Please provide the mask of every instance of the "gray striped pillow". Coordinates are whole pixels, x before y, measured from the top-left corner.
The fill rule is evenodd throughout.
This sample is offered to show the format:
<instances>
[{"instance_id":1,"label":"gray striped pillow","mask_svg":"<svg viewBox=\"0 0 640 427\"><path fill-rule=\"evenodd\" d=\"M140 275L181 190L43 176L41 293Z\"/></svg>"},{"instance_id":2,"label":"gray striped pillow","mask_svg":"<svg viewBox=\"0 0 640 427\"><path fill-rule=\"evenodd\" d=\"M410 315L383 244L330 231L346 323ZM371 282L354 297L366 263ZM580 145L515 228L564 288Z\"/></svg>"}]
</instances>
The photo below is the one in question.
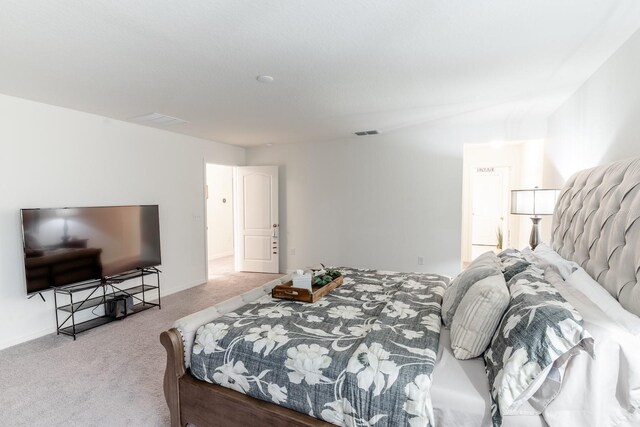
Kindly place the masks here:
<instances>
[{"instance_id":1,"label":"gray striped pillow","mask_svg":"<svg viewBox=\"0 0 640 427\"><path fill-rule=\"evenodd\" d=\"M458 306L451 325L451 344L454 355L457 359L468 359L480 356L488 347L504 313L509 306L510 296L503 274L497 274L485 278L474 284L467 292Z\"/></svg>"},{"instance_id":2,"label":"gray striped pillow","mask_svg":"<svg viewBox=\"0 0 640 427\"><path fill-rule=\"evenodd\" d=\"M443 297L442 310L442 321L446 327L450 327L454 315L460 302L470 288L476 283L490 276L501 274L501 266L500 259L492 252L488 252L481 255L475 260L461 273L455 278L447 288Z\"/></svg>"}]
</instances>

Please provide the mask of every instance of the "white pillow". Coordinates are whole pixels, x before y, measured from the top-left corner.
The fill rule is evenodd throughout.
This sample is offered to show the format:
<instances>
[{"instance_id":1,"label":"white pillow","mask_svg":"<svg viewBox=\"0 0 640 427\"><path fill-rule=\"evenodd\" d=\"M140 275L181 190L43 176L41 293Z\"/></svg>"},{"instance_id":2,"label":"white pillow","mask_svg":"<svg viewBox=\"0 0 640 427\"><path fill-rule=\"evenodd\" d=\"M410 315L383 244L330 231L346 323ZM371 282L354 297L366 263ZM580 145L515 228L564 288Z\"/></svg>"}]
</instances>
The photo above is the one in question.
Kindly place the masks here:
<instances>
[{"instance_id":1,"label":"white pillow","mask_svg":"<svg viewBox=\"0 0 640 427\"><path fill-rule=\"evenodd\" d=\"M579 268L566 279L566 283L582 293L605 313L609 318L625 328L634 335L640 336L640 318L624 309L616 299L601 285L588 275L584 269Z\"/></svg>"},{"instance_id":2,"label":"white pillow","mask_svg":"<svg viewBox=\"0 0 640 427\"><path fill-rule=\"evenodd\" d=\"M572 261L565 260L555 251L543 243L542 243L537 246L533 252L537 258L538 262L537 261L538 266L544 270L548 267L554 268L559 274L565 280L575 271L581 267L578 264Z\"/></svg>"},{"instance_id":3,"label":"white pillow","mask_svg":"<svg viewBox=\"0 0 640 427\"><path fill-rule=\"evenodd\" d=\"M467 292L462 299L455 312L451 326L451 346L455 357L462 360L474 358L480 356L488 347L501 319L509 304L510 296L503 274L490 276L475 283Z\"/></svg>"}]
</instances>

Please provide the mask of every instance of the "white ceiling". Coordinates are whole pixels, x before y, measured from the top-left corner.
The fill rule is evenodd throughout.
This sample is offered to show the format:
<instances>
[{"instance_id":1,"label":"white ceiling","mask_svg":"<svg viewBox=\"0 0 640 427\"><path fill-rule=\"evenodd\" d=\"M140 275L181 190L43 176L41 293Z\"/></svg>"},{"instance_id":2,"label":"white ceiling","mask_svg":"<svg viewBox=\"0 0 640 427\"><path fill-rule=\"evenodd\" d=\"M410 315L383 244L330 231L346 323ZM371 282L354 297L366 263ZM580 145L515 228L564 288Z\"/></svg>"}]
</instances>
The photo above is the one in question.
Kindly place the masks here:
<instances>
[{"instance_id":1,"label":"white ceiling","mask_svg":"<svg viewBox=\"0 0 640 427\"><path fill-rule=\"evenodd\" d=\"M251 1L171 0L0 0L0 93L6 94L125 120L155 111L189 121L168 130L242 146L276 143L334 140L346 137L358 130L378 129L385 133L441 119L462 116L472 120L503 120L512 124L549 115L589 77L640 25L640 2L636 0L478 0L456 1L428 0L255 0ZM255 80L258 74L274 75L275 81L266 85Z\"/></svg>"}]
</instances>

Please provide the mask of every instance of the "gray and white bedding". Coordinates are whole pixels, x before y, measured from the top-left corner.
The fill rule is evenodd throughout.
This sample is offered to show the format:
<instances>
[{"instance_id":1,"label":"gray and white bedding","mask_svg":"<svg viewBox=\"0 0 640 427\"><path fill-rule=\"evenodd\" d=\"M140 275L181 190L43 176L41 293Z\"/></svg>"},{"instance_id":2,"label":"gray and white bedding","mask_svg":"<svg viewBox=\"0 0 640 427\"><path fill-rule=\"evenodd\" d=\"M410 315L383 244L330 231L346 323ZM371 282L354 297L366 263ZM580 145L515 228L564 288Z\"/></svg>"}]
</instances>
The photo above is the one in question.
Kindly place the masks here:
<instances>
[{"instance_id":1,"label":"gray and white bedding","mask_svg":"<svg viewBox=\"0 0 640 427\"><path fill-rule=\"evenodd\" d=\"M516 267L509 283L510 304L483 359L459 360L439 348L442 295L449 280L440 276L344 269L345 284L314 305L276 300L267 295L199 327L191 355L190 372L197 378L222 385L257 398L275 403L338 425L360 426L425 425L485 426L489 424L570 426L594 425L613 426L640 426L640 339L607 318L602 309L567 284L549 267L544 273L532 252L525 253L526 267L521 271L522 254L511 250L502 256L503 271ZM455 386L468 383L451 373L467 378L485 363L489 383L475 380L472 389L456 392ZM465 401L477 403L476 414L482 410L481 400L487 402L487 412L491 401L495 401L492 413L474 417L463 407ZM438 377L438 371L447 373Z\"/></svg>"},{"instance_id":2,"label":"gray and white bedding","mask_svg":"<svg viewBox=\"0 0 640 427\"><path fill-rule=\"evenodd\" d=\"M430 394L431 378L436 358L440 333L442 297L449 278L430 274L412 274L343 268L344 284L314 304L277 300L266 296L222 316L198 329L191 355L190 370L196 378L230 388L253 397L275 403L338 425L357 426L434 426Z\"/></svg>"},{"instance_id":3,"label":"gray and white bedding","mask_svg":"<svg viewBox=\"0 0 640 427\"><path fill-rule=\"evenodd\" d=\"M555 304L562 312L562 306L567 310L565 322L555 319L552 323L563 325L562 340L556 340L551 350L557 359L538 375L538 382L534 381L509 408L505 402L502 416L505 421L511 417L505 414L541 414L548 426L640 426L640 337L627 330L628 323L621 323L609 304L602 304L602 295L597 299L591 299L590 286L594 291L602 289L601 285L588 277L580 276L580 280L570 280L564 281L559 272L564 272L572 279L578 267L556 254L547 253L543 258L530 251L523 251L527 262L531 264L525 271L515 276L509 284L514 303L526 296L532 304L537 297L546 306ZM533 342L540 337L540 329L530 327L522 330L527 342ZM515 313L511 307L502 319L506 326L509 322L509 317ZM537 359L548 359L546 346L542 344L542 357ZM519 324L530 319L526 315L517 320ZM487 362L487 370L494 369L496 364ZM522 391L522 385L507 392ZM544 314L551 319L557 318L557 314ZM497 358L488 351L484 357ZM548 335L540 341L550 342Z\"/></svg>"},{"instance_id":4,"label":"gray and white bedding","mask_svg":"<svg viewBox=\"0 0 640 427\"><path fill-rule=\"evenodd\" d=\"M523 271L514 275L508 283L511 299L509 306L494 336L489 349L483 354L491 388L492 404L492 417L495 425L501 425L501 415L524 414L540 414L559 393L567 364L572 357L582 350L593 355L593 339L583 326L583 318L574 307L564 299L557 289L547 281L543 270L530 265Z\"/></svg>"}]
</instances>

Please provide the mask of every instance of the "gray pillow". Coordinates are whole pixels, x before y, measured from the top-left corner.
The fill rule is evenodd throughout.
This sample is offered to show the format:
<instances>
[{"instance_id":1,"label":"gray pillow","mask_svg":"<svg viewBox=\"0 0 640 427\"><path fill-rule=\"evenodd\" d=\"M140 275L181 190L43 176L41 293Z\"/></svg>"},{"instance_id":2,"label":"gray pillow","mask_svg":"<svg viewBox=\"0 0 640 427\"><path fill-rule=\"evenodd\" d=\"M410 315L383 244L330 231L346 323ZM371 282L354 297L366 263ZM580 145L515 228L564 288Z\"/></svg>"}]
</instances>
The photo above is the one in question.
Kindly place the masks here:
<instances>
[{"instance_id":1,"label":"gray pillow","mask_svg":"<svg viewBox=\"0 0 640 427\"><path fill-rule=\"evenodd\" d=\"M496 274L483 279L470 288L460 303L454 315L451 327L451 345L454 356L458 359L468 359L480 356L488 347L501 319L509 304L510 295L503 276Z\"/></svg>"},{"instance_id":2,"label":"gray pillow","mask_svg":"<svg viewBox=\"0 0 640 427\"><path fill-rule=\"evenodd\" d=\"M544 277L544 272L532 266L514 277L509 287L510 295L509 305L488 349L484 354L485 366L489 381L492 400L492 417L495 425L500 425L502 415L514 415L522 403L528 401L539 414L557 394L562 384L564 370L563 366L579 351L585 351L593 356L593 339L584 328L581 316ZM537 398L534 403L529 398L544 385L545 391L545 398Z\"/></svg>"},{"instance_id":3,"label":"gray pillow","mask_svg":"<svg viewBox=\"0 0 640 427\"><path fill-rule=\"evenodd\" d=\"M500 261L493 252L487 252L479 257L469 265L469 267L457 276L446 289L443 299L442 310L442 319L445 326L450 327L454 315L462 299L472 285L490 276L501 274Z\"/></svg>"},{"instance_id":4,"label":"gray pillow","mask_svg":"<svg viewBox=\"0 0 640 427\"><path fill-rule=\"evenodd\" d=\"M505 281L509 283L512 278L518 274L526 270L530 266L529 262L521 260L513 260L507 265L503 266L503 273Z\"/></svg>"},{"instance_id":5,"label":"gray pillow","mask_svg":"<svg viewBox=\"0 0 640 427\"><path fill-rule=\"evenodd\" d=\"M502 263L502 271L507 285L511 279L516 275L526 270L531 264L531 263L527 261L524 255L519 251L515 249L507 249L497 254Z\"/></svg>"}]
</instances>

